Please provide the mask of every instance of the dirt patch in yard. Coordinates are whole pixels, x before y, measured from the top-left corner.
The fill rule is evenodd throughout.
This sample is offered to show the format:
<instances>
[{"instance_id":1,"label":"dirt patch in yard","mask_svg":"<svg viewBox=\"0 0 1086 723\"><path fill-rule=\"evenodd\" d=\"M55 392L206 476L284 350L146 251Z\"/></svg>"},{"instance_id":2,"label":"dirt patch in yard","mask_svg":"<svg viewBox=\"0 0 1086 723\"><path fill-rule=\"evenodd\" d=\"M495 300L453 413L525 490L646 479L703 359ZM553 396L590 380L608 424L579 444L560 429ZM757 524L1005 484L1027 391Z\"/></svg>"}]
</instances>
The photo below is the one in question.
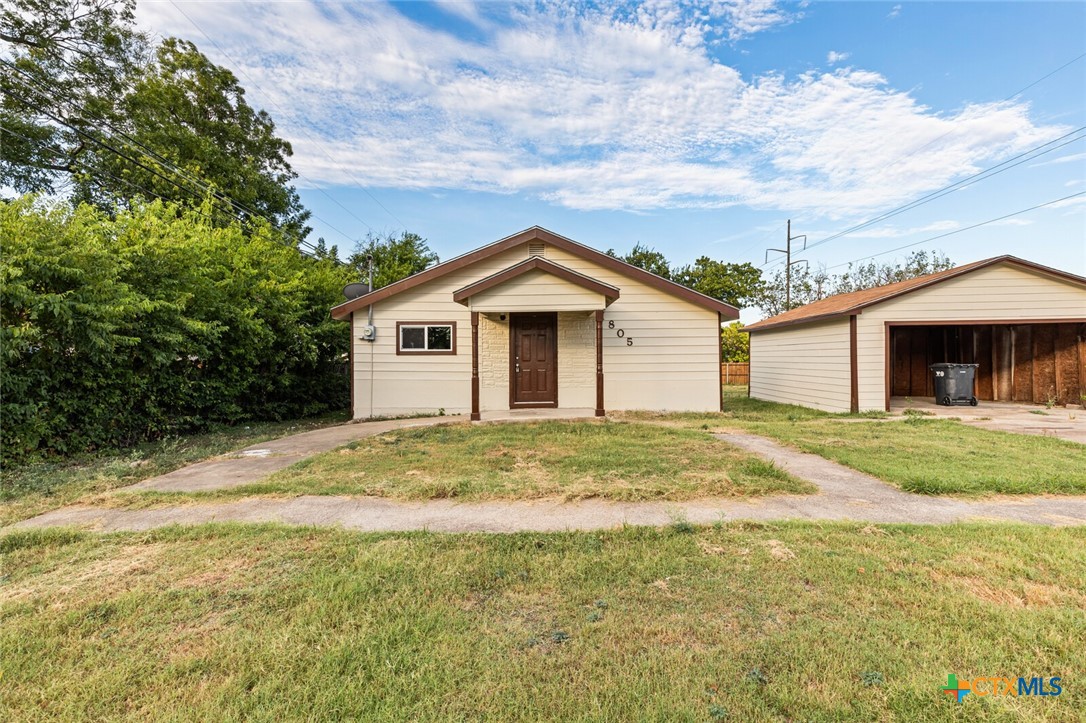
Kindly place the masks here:
<instances>
[{"instance_id":1,"label":"dirt patch in yard","mask_svg":"<svg viewBox=\"0 0 1086 723\"><path fill-rule=\"evenodd\" d=\"M79 604L90 599L106 598L134 587L142 576L152 574L159 569L166 545L156 544L152 545L130 545L119 549L108 557L89 562L79 559L63 562L48 572L34 576L31 583L0 586L0 601L9 602L24 601L45 596L65 601L60 605Z\"/></svg>"},{"instance_id":2,"label":"dirt patch in yard","mask_svg":"<svg viewBox=\"0 0 1086 723\"><path fill-rule=\"evenodd\" d=\"M931 576L935 582L950 586L968 594L977 599L990 604L1015 608L1038 608L1070 605L1082 608L1086 607L1086 595L1081 592L1055 585L1027 580L1023 580L1011 586L996 586L982 578L974 576L952 576L933 571Z\"/></svg>"}]
</instances>

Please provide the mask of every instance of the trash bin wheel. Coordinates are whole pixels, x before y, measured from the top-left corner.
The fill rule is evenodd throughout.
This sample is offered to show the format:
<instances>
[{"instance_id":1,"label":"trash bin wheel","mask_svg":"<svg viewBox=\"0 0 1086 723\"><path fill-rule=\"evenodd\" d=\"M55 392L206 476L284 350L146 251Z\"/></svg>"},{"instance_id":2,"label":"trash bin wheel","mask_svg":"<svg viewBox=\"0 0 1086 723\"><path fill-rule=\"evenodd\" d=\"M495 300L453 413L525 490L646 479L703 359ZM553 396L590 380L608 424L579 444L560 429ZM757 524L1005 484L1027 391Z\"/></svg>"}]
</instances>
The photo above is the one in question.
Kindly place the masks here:
<instances>
[{"instance_id":1,"label":"trash bin wheel","mask_svg":"<svg viewBox=\"0 0 1086 723\"><path fill-rule=\"evenodd\" d=\"M951 406L951 400L949 396L944 396L944 397L941 402L943 406Z\"/></svg>"},{"instance_id":2,"label":"trash bin wheel","mask_svg":"<svg viewBox=\"0 0 1086 723\"><path fill-rule=\"evenodd\" d=\"M974 407L978 405L978 401L976 397L975 396L970 398L970 405Z\"/></svg>"}]
</instances>

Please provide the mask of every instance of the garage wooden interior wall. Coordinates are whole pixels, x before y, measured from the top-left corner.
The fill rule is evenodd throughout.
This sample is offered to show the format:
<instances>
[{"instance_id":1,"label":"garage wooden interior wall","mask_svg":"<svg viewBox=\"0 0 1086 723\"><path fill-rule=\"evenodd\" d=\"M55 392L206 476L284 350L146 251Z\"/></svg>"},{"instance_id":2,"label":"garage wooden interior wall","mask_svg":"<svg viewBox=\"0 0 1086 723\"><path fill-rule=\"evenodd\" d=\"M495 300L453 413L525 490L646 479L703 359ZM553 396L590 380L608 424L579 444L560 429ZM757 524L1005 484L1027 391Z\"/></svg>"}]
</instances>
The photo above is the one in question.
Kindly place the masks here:
<instances>
[{"instance_id":1,"label":"garage wooden interior wall","mask_svg":"<svg viewBox=\"0 0 1086 723\"><path fill-rule=\"evenodd\" d=\"M932 377L927 365L940 362L977 363L976 395L980 400L1063 404L1082 403L1086 388L1086 323L1040 323L1034 324L914 325L890 326L891 392L892 396L932 397L934 393Z\"/></svg>"}]
</instances>

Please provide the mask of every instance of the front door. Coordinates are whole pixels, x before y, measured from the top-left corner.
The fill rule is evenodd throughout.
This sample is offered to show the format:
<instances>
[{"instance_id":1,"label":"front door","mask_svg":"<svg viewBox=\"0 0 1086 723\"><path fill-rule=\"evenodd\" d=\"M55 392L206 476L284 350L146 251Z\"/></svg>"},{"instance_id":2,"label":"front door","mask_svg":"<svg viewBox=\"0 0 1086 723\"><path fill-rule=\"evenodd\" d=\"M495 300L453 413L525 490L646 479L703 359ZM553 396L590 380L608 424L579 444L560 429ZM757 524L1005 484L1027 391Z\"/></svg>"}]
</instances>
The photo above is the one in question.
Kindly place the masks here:
<instances>
[{"instance_id":1,"label":"front door","mask_svg":"<svg viewBox=\"0 0 1086 723\"><path fill-rule=\"evenodd\" d=\"M511 337L510 366L510 407L557 407L557 313L521 313L511 315L510 331Z\"/></svg>"}]
</instances>

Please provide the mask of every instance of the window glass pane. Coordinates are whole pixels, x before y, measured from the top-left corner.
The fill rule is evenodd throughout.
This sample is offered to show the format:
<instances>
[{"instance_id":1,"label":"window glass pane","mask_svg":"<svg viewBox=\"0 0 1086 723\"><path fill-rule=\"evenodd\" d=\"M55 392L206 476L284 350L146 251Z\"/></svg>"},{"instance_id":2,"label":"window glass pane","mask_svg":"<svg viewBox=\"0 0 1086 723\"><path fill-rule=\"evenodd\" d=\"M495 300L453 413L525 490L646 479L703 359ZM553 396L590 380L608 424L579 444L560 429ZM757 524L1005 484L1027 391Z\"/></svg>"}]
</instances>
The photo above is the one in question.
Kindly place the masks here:
<instances>
[{"instance_id":1,"label":"window glass pane","mask_svg":"<svg viewBox=\"0 0 1086 723\"><path fill-rule=\"evenodd\" d=\"M428 349L433 350L452 350L452 345L451 326L431 326L427 327L428 337Z\"/></svg>"},{"instance_id":2,"label":"window glass pane","mask_svg":"<svg viewBox=\"0 0 1086 723\"><path fill-rule=\"evenodd\" d=\"M401 349L416 350L420 350L425 349L425 327L401 327L401 343L400 345Z\"/></svg>"}]
</instances>

